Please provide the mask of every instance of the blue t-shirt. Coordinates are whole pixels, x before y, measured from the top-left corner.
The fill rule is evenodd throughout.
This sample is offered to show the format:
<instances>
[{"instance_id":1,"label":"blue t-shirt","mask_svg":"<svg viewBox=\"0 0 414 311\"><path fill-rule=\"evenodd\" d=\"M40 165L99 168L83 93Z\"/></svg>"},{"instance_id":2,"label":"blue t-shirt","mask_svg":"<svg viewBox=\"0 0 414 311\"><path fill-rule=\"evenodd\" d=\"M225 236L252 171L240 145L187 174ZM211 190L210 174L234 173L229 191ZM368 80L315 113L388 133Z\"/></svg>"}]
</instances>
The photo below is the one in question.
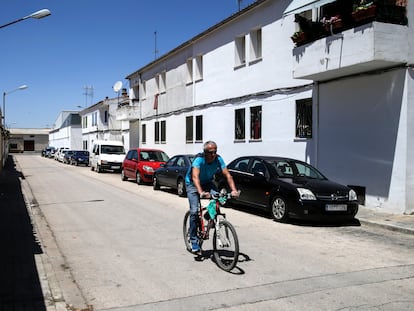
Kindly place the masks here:
<instances>
[{"instance_id":1,"label":"blue t-shirt","mask_svg":"<svg viewBox=\"0 0 414 311\"><path fill-rule=\"evenodd\" d=\"M190 168L187 172L185 180L187 185L193 184L192 177L192 167L198 168L200 171L199 179L201 184L204 184L212 181L214 175L218 170L222 170L226 168L224 160L218 155L212 163L207 163L204 156L198 156L194 159Z\"/></svg>"}]
</instances>

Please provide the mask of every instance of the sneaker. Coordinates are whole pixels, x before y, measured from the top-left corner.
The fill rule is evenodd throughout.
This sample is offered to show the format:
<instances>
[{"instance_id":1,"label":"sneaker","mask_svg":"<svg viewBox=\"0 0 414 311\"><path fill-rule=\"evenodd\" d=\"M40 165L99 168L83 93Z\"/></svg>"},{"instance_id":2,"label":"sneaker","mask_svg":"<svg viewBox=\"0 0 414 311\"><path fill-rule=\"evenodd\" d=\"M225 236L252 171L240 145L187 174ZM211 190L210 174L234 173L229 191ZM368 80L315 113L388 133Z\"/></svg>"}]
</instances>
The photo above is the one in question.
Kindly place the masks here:
<instances>
[{"instance_id":1,"label":"sneaker","mask_svg":"<svg viewBox=\"0 0 414 311\"><path fill-rule=\"evenodd\" d=\"M192 243L192 249L191 249L193 253L197 253L200 252L201 248L200 250L200 247L198 243Z\"/></svg>"}]
</instances>

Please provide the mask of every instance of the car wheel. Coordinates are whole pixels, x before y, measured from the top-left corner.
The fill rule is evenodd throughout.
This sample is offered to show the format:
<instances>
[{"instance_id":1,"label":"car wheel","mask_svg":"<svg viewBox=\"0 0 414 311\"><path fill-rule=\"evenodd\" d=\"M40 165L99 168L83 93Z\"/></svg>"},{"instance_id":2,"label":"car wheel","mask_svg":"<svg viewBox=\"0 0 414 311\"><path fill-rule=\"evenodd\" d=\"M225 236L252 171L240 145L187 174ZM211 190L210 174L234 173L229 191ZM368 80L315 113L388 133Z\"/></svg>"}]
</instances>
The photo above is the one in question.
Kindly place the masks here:
<instances>
[{"instance_id":1,"label":"car wheel","mask_svg":"<svg viewBox=\"0 0 414 311\"><path fill-rule=\"evenodd\" d=\"M160 188L160 184L159 186L158 180L154 174L153 181L153 190L159 190Z\"/></svg>"},{"instance_id":2,"label":"car wheel","mask_svg":"<svg viewBox=\"0 0 414 311\"><path fill-rule=\"evenodd\" d=\"M140 175L139 171L137 171L136 176L136 182L138 185L142 184L142 179Z\"/></svg>"},{"instance_id":3,"label":"car wheel","mask_svg":"<svg viewBox=\"0 0 414 311\"><path fill-rule=\"evenodd\" d=\"M277 221L281 222L285 222L288 218L288 208L285 199L280 196L277 196L273 198L271 205L271 216Z\"/></svg>"},{"instance_id":4,"label":"car wheel","mask_svg":"<svg viewBox=\"0 0 414 311\"><path fill-rule=\"evenodd\" d=\"M121 179L122 181L126 181L128 179L125 175L125 173L123 169L121 171Z\"/></svg>"},{"instance_id":5,"label":"car wheel","mask_svg":"<svg viewBox=\"0 0 414 311\"><path fill-rule=\"evenodd\" d=\"M180 178L177 183L177 192L180 197L184 197L186 196L186 192L185 183L183 179L181 178Z\"/></svg>"}]
</instances>

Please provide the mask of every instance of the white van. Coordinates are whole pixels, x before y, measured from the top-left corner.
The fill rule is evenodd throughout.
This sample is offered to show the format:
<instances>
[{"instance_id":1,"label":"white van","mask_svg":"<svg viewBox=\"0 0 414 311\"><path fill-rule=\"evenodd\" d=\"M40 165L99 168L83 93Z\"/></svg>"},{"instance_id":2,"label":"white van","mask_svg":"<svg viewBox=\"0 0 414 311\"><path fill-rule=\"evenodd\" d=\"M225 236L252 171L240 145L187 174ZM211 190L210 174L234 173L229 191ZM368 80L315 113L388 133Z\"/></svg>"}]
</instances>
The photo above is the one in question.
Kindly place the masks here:
<instances>
[{"instance_id":1,"label":"white van","mask_svg":"<svg viewBox=\"0 0 414 311\"><path fill-rule=\"evenodd\" d=\"M109 170L121 172L122 163L125 157L125 150L122 142L118 141L98 140L93 143L93 147L90 153L90 162L91 170L94 170L99 173L105 170Z\"/></svg>"}]
</instances>

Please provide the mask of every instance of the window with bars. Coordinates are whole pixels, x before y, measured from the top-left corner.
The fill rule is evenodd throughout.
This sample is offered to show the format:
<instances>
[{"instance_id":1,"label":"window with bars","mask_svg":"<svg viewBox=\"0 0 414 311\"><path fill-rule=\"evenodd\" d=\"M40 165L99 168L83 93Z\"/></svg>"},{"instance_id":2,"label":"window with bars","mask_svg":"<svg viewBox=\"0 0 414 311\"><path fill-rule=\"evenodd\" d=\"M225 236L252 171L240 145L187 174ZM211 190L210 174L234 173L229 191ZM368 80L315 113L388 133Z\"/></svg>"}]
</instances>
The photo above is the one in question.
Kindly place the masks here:
<instances>
[{"instance_id":1,"label":"window with bars","mask_svg":"<svg viewBox=\"0 0 414 311\"><path fill-rule=\"evenodd\" d=\"M236 109L235 112L235 140L244 140L245 138L245 110L244 108L242 109Z\"/></svg>"},{"instance_id":2,"label":"window with bars","mask_svg":"<svg viewBox=\"0 0 414 311\"><path fill-rule=\"evenodd\" d=\"M312 98L296 100L296 138L312 138Z\"/></svg>"},{"instance_id":3,"label":"window with bars","mask_svg":"<svg viewBox=\"0 0 414 311\"><path fill-rule=\"evenodd\" d=\"M251 107L250 110L250 125L251 135L250 139L254 140L258 140L262 138L261 136L262 128L262 117L261 119L262 112L262 108L261 106L257 106L255 107Z\"/></svg>"}]
</instances>

